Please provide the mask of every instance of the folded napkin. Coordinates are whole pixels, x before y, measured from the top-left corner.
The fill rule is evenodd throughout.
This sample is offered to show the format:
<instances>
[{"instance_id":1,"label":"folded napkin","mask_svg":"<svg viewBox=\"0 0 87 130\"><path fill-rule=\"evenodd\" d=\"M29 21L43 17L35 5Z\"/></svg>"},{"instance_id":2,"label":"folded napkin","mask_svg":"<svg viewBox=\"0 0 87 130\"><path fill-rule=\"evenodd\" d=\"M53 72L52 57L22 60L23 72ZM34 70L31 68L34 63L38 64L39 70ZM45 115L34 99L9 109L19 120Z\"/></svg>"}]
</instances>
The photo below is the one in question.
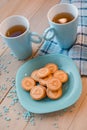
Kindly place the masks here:
<instances>
[{"instance_id":1,"label":"folded napkin","mask_svg":"<svg viewBox=\"0 0 87 130\"><path fill-rule=\"evenodd\" d=\"M70 49L66 50L61 49L58 44L55 40L55 37L53 40L49 41L45 41L44 43L38 52L38 55L42 55L52 53L60 53L68 56L72 58L75 62L78 67L78 68L80 72L81 76L87 76L87 0L62 0L62 2L67 3L71 3L75 5L75 7L76 5L79 11L79 21L77 34L77 38L76 42Z\"/></svg>"}]
</instances>

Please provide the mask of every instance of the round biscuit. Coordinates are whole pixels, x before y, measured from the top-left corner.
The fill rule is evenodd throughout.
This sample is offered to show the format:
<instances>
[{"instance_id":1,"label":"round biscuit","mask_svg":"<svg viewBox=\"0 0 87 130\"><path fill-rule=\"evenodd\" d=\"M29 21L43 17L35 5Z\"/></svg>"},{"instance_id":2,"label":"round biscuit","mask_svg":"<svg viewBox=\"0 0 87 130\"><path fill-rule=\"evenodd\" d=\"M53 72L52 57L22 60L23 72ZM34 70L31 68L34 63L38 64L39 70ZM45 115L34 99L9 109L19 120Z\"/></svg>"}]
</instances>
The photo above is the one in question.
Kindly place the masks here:
<instances>
[{"instance_id":1,"label":"round biscuit","mask_svg":"<svg viewBox=\"0 0 87 130\"><path fill-rule=\"evenodd\" d=\"M46 93L47 91L47 95L49 98L54 100L60 98L62 95L62 88L61 88L56 91L51 91L51 90L47 88L47 89Z\"/></svg>"},{"instance_id":2,"label":"round biscuit","mask_svg":"<svg viewBox=\"0 0 87 130\"><path fill-rule=\"evenodd\" d=\"M53 78L50 79L52 80L48 80L47 84L47 88L48 88L52 91L57 91L62 85L62 84L59 79L53 77Z\"/></svg>"},{"instance_id":3,"label":"round biscuit","mask_svg":"<svg viewBox=\"0 0 87 130\"><path fill-rule=\"evenodd\" d=\"M41 68L38 70L37 75L39 78L43 78L47 77L50 73L50 70L48 68L44 67L42 68Z\"/></svg>"},{"instance_id":4,"label":"round biscuit","mask_svg":"<svg viewBox=\"0 0 87 130\"><path fill-rule=\"evenodd\" d=\"M35 86L35 87L31 89L30 93L31 97L35 100L40 100L44 98L46 94L45 90L42 86L38 85L40 86Z\"/></svg>"},{"instance_id":5,"label":"round biscuit","mask_svg":"<svg viewBox=\"0 0 87 130\"><path fill-rule=\"evenodd\" d=\"M68 81L68 74L62 70L58 70L54 73L54 77L59 79L62 83L64 83Z\"/></svg>"},{"instance_id":6,"label":"round biscuit","mask_svg":"<svg viewBox=\"0 0 87 130\"><path fill-rule=\"evenodd\" d=\"M46 67L51 71L49 72L53 73L58 70L58 66L56 64L52 63L48 63L48 65L47 63L45 67Z\"/></svg>"},{"instance_id":7,"label":"round biscuit","mask_svg":"<svg viewBox=\"0 0 87 130\"><path fill-rule=\"evenodd\" d=\"M33 88L36 84L36 82L30 77L25 77L22 81L22 88L27 91L30 91L32 87Z\"/></svg>"}]
</instances>

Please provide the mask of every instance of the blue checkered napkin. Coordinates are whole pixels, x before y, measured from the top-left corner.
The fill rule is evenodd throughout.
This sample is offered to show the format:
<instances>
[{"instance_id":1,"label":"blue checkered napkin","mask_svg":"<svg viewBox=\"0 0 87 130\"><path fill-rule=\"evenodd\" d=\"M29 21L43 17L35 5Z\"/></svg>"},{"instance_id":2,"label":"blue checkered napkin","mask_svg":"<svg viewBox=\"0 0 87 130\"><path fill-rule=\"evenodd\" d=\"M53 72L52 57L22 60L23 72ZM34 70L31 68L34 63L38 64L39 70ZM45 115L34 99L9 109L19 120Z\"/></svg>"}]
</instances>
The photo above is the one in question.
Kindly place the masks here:
<instances>
[{"instance_id":1,"label":"blue checkered napkin","mask_svg":"<svg viewBox=\"0 0 87 130\"><path fill-rule=\"evenodd\" d=\"M54 39L51 41L45 41L41 48L40 49L38 53L38 55L42 55L52 53L61 53L66 55L70 57L74 60L78 67L81 75L86 76L87 76L87 0L62 0L62 2L71 3L75 5L75 7L76 5L79 11L79 20L78 29L77 40L75 44L68 50L61 50L61 49L55 39Z\"/></svg>"}]
</instances>

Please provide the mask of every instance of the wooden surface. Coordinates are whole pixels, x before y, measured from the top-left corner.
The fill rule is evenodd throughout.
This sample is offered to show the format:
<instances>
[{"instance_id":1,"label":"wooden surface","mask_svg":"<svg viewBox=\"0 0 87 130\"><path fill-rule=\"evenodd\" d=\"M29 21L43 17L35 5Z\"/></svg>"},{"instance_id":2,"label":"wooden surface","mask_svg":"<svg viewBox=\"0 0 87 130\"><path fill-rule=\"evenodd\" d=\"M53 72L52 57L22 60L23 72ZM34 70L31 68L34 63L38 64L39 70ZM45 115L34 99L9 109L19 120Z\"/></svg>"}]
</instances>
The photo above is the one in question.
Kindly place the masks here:
<instances>
[{"instance_id":1,"label":"wooden surface","mask_svg":"<svg viewBox=\"0 0 87 130\"><path fill-rule=\"evenodd\" d=\"M14 57L11 54L11 52L9 48L3 42L0 37L0 130L49 130L47 129L54 130L87 130L87 78L85 77L82 78L82 86L83 88L82 93L78 101L72 106L64 110L48 114L42 114L40 115L36 114L32 114L28 119L24 119L26 112L20 104L16 98L15 83L15 79L16 73L18 69L25 61L19 61ZM31 30L40 33L38 34L42 34L45 29L48 25L47 16L46 16L48 11L50 7L58 3L58 0L14 0L16 1L10 0L0 0L0 22L5 18L8 16L15 14L19 14L27 17L30 22L31 28ZM41 45L42 44L37 45L33 44L33 54L34 56Z\"/></svg>"}]
</instances>

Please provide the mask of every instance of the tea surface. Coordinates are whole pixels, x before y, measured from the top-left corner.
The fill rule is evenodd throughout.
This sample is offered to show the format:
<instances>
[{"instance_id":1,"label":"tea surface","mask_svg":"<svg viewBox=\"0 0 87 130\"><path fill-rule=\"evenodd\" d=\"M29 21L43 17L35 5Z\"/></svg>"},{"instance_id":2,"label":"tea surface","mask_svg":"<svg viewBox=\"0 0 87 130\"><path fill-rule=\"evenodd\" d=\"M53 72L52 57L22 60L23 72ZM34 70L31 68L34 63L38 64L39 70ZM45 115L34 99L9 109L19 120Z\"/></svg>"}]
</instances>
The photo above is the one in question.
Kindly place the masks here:
<instances>
[{"instance_id":1,"label":"tea surface","mask_svg":"<svg viewBox=\"0 0 87 130\"><path fill-rule=\"evenodd\" d=\"M57 14L53 17L52 21L59 24L64 24L69 22L73 20L74 18L74 16L72 14L64 12Z\"/></svg>"},{"instance_id":2,"label":"tea surface","mask_svg":"<svg viewBox=\"0 0 87 130\"><path fill-rule=\"evenodd\" d=\"M6 35L8 37L16 37L22 34L26 31L26 27L22 25L16 25L12 27L7 30Z\"/></svg>"}]
</instances>

